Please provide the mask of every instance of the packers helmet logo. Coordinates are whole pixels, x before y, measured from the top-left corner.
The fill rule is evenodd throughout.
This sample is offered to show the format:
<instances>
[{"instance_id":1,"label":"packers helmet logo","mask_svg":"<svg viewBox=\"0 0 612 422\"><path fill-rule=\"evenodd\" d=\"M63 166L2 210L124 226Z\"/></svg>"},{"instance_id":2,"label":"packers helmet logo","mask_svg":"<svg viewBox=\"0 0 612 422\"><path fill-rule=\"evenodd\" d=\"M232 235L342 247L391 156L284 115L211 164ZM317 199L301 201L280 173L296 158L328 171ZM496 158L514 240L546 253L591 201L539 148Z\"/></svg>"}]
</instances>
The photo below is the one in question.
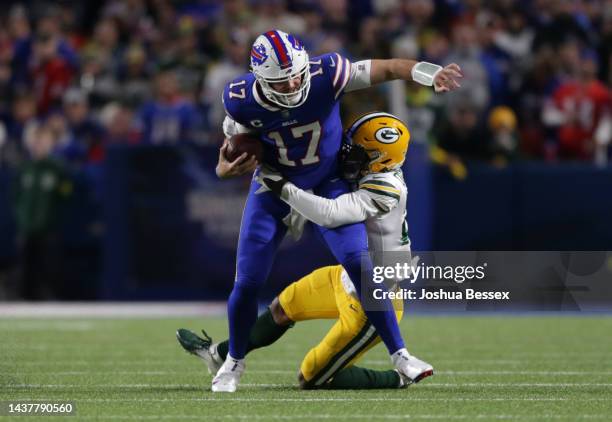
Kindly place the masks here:
<instances>
[{"instance_id":1,"label":"packers helmet logo","mask_svg":"<svg viewBox=\"0 0 612 422\"><path fill-rule=\"evenodd\" d=\"M394 127L382 127L375 132L375 137L380 143L390 144L395 142L399 139L401 135L398 129Z\"/></svg>"}]
</instances>

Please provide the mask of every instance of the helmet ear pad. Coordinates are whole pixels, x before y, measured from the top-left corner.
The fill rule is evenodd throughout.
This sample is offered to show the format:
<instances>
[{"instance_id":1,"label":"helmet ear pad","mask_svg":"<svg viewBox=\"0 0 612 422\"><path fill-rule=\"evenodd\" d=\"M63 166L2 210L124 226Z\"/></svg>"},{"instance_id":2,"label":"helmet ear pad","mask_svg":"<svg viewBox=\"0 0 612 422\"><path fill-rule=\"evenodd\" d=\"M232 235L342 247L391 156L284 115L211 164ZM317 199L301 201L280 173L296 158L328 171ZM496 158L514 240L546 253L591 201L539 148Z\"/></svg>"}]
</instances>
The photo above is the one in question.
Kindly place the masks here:
<instances>
[{"instance_id":1,"label":"helmet ear pad","mask_svg":"<svg viewBox=\"0 0 612 422\"><path fill-rule=\"evenodd\" d=\"M357 145L344 142L342 146L340 157L341 157L341 167L342 177L346 180L352 183L356 183L362 176L362 173L368 169L370 157L366 151L361 145Z\"/></svg>"}]
</instances>

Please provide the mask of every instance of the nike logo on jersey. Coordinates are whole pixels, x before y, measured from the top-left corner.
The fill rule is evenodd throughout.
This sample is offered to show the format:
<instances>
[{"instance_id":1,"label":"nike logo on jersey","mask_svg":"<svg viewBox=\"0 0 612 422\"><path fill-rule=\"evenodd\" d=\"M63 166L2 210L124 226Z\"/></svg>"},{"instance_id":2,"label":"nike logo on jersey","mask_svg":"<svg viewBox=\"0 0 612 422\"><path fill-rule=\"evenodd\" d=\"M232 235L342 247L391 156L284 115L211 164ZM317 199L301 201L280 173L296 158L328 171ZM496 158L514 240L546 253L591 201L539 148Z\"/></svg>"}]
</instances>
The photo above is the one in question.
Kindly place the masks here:
<instances>
[{"instance_id":1,"label":"nike logo on jersey","mask_svg":"<svg viewBox=\"0 0 612 422\"><path fill-rule=\"evenodd\" d=\"M329 66L331 67L335 67L335 62L333 58L334 57L330 57L331 64Z\"/></svg>"}]
</instances>

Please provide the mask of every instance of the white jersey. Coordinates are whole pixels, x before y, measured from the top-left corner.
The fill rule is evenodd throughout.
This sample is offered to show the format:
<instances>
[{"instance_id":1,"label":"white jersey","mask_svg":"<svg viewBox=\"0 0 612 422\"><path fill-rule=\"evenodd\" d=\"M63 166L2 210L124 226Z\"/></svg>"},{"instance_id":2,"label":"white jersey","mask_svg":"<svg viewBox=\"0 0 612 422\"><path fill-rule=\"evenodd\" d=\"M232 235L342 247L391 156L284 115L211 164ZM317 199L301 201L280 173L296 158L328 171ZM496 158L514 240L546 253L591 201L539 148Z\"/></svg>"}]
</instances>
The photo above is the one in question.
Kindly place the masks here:
<instances>
[{"instance_id":1,"label":"white jersey","mask_svg":"<svg viewBox=\"0 0 612 422\"><path fill-rule=\"evenodd\" d=\"M372 213L365 221L368 235L369 249L375 260L374 265L386 265L382 262L376 262L379 258L376 253L389 252L406 252L410 256L410 241L408 237L408 229L406 219L407 189L404 181L402 172L399 170L394 172L371 174L366 176L359 181L359 188L356 192L368 198L377 209L377 213Z\"/></svg>"},{"instance_id":2,"label":"white jersey","mask_svg":"<svg viewBox=\"0 0 612 422\"><path fill-rule=\"evenodd\" d=\"M406 218L407 190L401 170L390 172L368 174L359 181L358 190L342 195L335 199L323 198L302 190L288 182L283 188L282 197L293 209L310 221L325 227L336 227L365 220L368 236L368 243L374 266L390 266L411 264L410 243ZM347 275L343 271L343 284L349 293L354 293L355 289ZM392 280L398 282L402 280Z\"/></svg>"}]
</instances>

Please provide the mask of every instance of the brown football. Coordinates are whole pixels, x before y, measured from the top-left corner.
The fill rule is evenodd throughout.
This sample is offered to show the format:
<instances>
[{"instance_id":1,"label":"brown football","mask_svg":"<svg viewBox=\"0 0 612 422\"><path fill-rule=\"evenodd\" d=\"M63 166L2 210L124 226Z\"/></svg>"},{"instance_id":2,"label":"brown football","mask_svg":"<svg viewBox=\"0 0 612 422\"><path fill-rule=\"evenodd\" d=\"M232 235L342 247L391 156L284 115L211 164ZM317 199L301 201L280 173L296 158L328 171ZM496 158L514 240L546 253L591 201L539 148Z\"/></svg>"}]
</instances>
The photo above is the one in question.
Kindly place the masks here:
<instances>
[{"instance_id":1,"label":"brown football","mask_svg":"<svg viewBox=\"0 0 612 422\"><path fill-rule=\"evenodd\" d=\"M261 140L257 137L251 134L245 133L237 134L229 138L228 146L225 154L228 161L233 161L246 151L248 157L254 154L260 164L263 158L263 148Z\"/></svg>"}]
</instances>

